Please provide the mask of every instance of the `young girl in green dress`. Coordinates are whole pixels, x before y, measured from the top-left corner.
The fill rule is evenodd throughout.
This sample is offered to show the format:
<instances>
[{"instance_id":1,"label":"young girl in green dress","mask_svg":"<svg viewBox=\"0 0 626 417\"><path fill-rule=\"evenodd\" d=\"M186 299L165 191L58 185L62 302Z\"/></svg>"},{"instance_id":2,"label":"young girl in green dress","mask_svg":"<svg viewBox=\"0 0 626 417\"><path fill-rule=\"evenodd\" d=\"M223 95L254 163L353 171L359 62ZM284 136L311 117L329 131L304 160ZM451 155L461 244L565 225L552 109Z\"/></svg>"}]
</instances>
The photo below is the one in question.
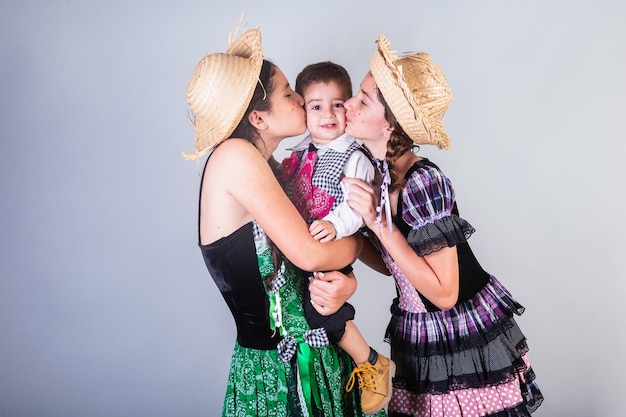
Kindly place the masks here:
<instances>
[{"instance_id":1,"label":"young girl in green dress","mask_svg":"<svg viewBox=\"0 0 626 417\"><path fill-rule=\"evenodd\" d=\"M297 269L313 271L338 269L354 261L360 250L362 242L352 237L325 243L317 242L309 233L307 225L281 188L269 163L273 152L284 138L303 134L306 128L302 97L293 91L280 69L263 58L260 31L252 28L233 41L225 53L210 54L201 59L192 75L187 88L187 100L192 113L196 152L183 154L193 160L209 154L203 169L199 202L199 244L206 266L232 313L237 329L223 410L223 416L362 416L358 392L346 392L344 388L352 370L352 364L347 354L310 329L303 312L302 299L304 281ZM354 278L330 272L316 281L329 280L329 296L311 295L322 312L331 312L345 302L355 289Z\"/></svg>"}]
</instances>

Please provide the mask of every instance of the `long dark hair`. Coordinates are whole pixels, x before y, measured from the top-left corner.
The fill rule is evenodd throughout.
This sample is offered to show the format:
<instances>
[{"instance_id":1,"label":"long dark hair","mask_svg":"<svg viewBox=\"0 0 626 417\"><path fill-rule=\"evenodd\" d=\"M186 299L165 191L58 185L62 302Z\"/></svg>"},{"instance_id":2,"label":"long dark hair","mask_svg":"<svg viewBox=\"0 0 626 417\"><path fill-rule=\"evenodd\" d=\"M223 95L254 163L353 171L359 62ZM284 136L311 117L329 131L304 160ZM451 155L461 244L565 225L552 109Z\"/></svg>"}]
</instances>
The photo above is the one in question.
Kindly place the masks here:
<instances>
[{"instance_id":1,"label":"long dark hair","mask_svg":"<svg viewBox=\"0 0 626 417\"><path fill-rule=\"evenodd\" d=\"M241 120L233 132L230 136L245 139L252 143L258 150L260 146L265 146L265 145L257 129L251 125L248 115L254 110L261 111L267 111L271 110L271 106L270 97L275 88L273 77L276 73L277 66L264 58L262 65L257 84L250 102ZM281 256L281 252L267 235L267 239L271 250L271 255L275 271L263 279L268 289L272 284L280 267Z\"/></svg>"},{"instance_id":2,"label":"long dark hair","mask_svg":"<svg viewBox=\"0 0 626 417\"><path fill-rule=\"evenodd\" d=\"M275 87L273 81L273 77L276 72L276 65L264 58L262 65L257 84L251 100L242 118L230 137L245 138L259 148L262 139L256 128L251 125L248 117L251 112L255 110L260 111L268 111L272 108L269 98Z\"/></svg>"}]
</instances>

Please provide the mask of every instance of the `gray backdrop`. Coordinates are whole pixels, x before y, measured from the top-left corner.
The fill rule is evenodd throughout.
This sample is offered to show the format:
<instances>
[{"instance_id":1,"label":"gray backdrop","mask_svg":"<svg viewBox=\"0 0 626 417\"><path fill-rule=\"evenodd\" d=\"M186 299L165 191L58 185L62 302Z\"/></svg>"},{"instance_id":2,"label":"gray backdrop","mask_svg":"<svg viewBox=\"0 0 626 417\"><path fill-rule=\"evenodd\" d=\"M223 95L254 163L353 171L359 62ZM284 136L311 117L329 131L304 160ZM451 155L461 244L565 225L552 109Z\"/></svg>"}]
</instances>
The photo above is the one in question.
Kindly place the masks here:
<instances>
[{"instance_id":1,"label":"gray backdrop","mask_svg":"<svg viewBox=\"0 0 626 417\"><path fill-rule=\"evenodd\" d=\"M394 50L426 50L445 69L455 97L444 119L454 146L448 152L424 148L422 153L437 162L454 182L462 215L478 230L470 241L484 267L502 280L527 309L519 321L530 342L530 356L546 399L537 416L623 416L624 344L623 308L624 276L624 161L626 3L618 1L384 1L250 2L168 1L4 1L0 7L0 174L0 333L0 417L215 416L221 408L234 333L232 319L203 264L196 242L198 164L182 160L179 151L193 149L193 132L186 118L185 86L196 63L206 53L224 51L232 25L243 11L249 27L261 27L266 56L281 66L292 83L302 66L328 58L347 67L357 87L365 73L379 32L387 35ZM393 281L357 266L360 287L353 298L359 326L374 347L389 352L382 339L394 290ZM277 154L280 158L296 139L289 139Z\"/></svg>"}]
</instances>

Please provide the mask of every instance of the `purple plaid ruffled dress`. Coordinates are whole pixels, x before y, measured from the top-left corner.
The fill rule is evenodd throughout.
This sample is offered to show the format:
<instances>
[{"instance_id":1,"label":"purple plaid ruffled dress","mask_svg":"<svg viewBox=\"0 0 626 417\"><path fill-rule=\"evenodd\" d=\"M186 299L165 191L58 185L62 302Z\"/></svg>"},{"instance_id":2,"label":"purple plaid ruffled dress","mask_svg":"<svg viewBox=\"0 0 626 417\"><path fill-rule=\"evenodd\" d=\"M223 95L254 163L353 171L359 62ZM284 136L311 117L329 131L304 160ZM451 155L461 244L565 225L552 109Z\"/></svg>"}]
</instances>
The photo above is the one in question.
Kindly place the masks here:
<instances>
[{"instance_id":1,"label":"purple plaid ruffled dress","mask_svg":"<svg viewBox=\"0 0 626 417\"><path fill-rule=\"evenodd\" d=\"M527 357L527 343L513 316L521 314L524 309L498 280L483 270L466 241L474 231L470 224L458 216L454 191L450 182L435 164L423 158L414 164L406 174L407 185L402 191L394 221L418 255L424 256L447 246L457 246L460 279L459 298L455 307L448 311L442 311L420 295L386 251L375 241L396 281L398 295L391 307L392 317L387 330L386 339L391 345L391 357L397 365L392 398L388 411L390 416L428 417L433 416L460 417L473 416L529 416L542 402L543 396L535 383L535 376Z\"/></svg>"}]
</instances>

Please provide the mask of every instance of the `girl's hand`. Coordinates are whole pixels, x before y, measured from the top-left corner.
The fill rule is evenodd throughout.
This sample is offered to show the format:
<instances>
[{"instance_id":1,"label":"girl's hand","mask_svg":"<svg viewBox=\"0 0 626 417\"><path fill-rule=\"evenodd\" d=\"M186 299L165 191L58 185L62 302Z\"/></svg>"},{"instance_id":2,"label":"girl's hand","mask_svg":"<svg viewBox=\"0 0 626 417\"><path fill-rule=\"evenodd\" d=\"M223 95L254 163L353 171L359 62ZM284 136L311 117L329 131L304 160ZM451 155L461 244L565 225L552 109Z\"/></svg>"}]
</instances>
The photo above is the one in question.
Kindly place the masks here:
<instances>
[{"instance_id":1,"label":"girl's hand","mask_svg":"<svg viewBox=\"0 0 626 417\"><path fill-rule=\"evenodd\" d=\"M353 273L346 275L337 271L331 271L327 272L315 272L309 284L309 289L311 296L311 301L315 309L321 314L325 316L335 313L353 294L356 290L357 284L356 279Z\"/></svg>"},{"instance_id":2,"label":"girl's hand","mask_svg":"<svg viewBox=\"0 0 626 417\"><path fill-rule=\"evenodd\" d=\"M360 213L367 227L372 228L374 227L377 216L377 212L376 211L378 204L377 190L368 183L360 179L357 178L343 177L342 182L347 184L350 189L347 201L350 207Z\"/></svg>"}]
</instances>

